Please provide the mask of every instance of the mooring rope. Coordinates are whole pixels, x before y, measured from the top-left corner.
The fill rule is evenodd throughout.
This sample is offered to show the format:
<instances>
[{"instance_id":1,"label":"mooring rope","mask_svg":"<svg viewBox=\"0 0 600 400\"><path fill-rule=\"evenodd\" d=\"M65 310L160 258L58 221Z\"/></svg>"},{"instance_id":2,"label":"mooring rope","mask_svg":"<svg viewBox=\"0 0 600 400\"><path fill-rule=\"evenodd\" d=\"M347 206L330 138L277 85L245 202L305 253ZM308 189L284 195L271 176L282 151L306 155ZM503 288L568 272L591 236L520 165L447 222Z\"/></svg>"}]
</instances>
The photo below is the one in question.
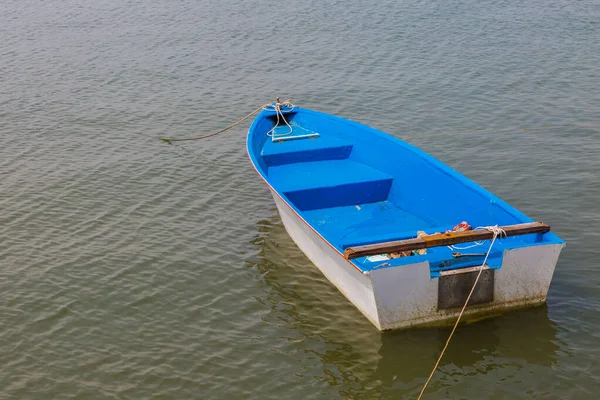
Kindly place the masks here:
<instances>
[{"instance_id":1,"label":"mooring rope","mask_svg":"<svg viewBox=\"0 0 600 400\"><path fill-rule=\"evenodd\" d=\"M288 126L289 130L286 134L279 134L276 136L285 136L292 133L292 128L286 119L281 108L283 106L287 107L293 110L295 106L290 99L280 102L278 97L274 104L268 103L260 106L236 122L218 131L202 136L186 138L174 138L158 137L156 138L171 145L175 142L190 141L200 140L212 137L225 132L239 125L246 120L260 111L269 109L276 113L277 119L275 126L266 134L269 136L275 136L274 129L279 126L280 118ZM550 129L569 127L594 128L600 127L600 124L594 123L575 123L571 124L550 126L530 127L512 127L484 129L464 130L440 132L432 132L426 135L429 136L470 133L486 133L518 130L527 131ZM409 140L417 137L403 137L402 140Z\"/></svg>"},{"instance_id":2,"label":"mooring rope","mask_svg":"<svg viewBox=\"0 0 600 400\"><path fill-rule=\"evenodd\" d=\"M216 132L209 134L201 136L188 138L170 138L158 137L158 139L172 145L174 142L189 141L205 139L214 136L227 131L231 129L240 124L270 104L266 104L268 105L263 105L259 107L238 121L231 125Z\"/></svg>"},{"instance_id":3,"label":"mooring rope","mask_svg":"<svg viewBox=\"0 0 600 400\"><path fill-rule=\"evenodd\" d=\"M275 104L269 103L262 105L236 122L220 130L213 133L201 136L188 138L172 138L158 137L158 139L171 145L175 142L190 141L200 140L215 136L225 132L237 126L261 110L266 110L271 106L277 115L277 122L274 127L269 133L271 133L279 124L279 115L290 129L290 132L285 135L291 133L291 127L283 116L281 108L283 106L288 107L293 109L295 107L290 99L281 103L278 97Z\"/></svg>"},{"instance_id":4,"label":"mooring rope","mask_svg":"<svg viewBox=\"0 0 600 400\"><path fill-rule=\"evenodd\" d=\"M490 231L494 234L492 240L483 262L481 265L477 276L469 294L454 325L452 330L426 382L421 390L417 400L421 399L427 387L439 365L440 362L444 354L457 327L466 308L474 291L480 277L483 271L496 239L498 236L502 237L506 237L506 232L497 225L493 226L488 226L483 228Z\"/></svg>"}]
</instances>

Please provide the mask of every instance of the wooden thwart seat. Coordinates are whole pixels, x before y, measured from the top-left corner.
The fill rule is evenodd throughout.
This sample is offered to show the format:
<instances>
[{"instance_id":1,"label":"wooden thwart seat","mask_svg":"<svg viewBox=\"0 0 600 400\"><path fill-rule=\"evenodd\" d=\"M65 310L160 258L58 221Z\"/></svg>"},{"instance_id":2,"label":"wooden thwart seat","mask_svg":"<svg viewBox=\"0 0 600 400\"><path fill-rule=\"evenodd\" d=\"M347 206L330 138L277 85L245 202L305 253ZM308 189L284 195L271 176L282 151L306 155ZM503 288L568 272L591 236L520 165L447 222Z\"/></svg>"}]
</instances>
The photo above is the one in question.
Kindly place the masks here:
<instances>
[{"instance_id":1,"label":"wooden thwart seat","mask_svg":"<svg viewBox=\"0 0 600 400\"><path fill-rule=\"evenodd\" d=\"M494 235L490 230L472 230L470 231L450 232L425 236L420 238L416 238L351 247L345 249L344 253L345 259L352 259L366 256L384 254L395 252L408 251L471 242L492 239ZM538 233L545 233L550 231L550 226L542 222L532 222L513 225L499 227L506 233L506 237Z\"/></svg>"}]
</instances>

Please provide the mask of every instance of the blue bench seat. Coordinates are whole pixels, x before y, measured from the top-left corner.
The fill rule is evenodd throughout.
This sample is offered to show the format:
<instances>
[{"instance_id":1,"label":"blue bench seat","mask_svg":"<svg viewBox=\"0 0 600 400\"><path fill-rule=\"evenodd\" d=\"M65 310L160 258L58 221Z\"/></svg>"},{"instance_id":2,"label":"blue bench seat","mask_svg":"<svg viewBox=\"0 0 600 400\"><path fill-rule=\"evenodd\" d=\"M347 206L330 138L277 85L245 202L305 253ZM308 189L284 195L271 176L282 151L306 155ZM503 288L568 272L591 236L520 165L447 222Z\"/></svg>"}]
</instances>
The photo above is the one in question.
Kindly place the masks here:
<instances>
[{"instance_id":1,"label":"blue bench seat","mask_svg":"<svg viewBox=\"0 0 600 400\"><path fill-rule=\"evenodd\" d=\"M282 193L300 210L308 210L382 201L387 198L393 178L385 173L365 165L346 159L287 164L269 167L268 172L269 179L277 190Z\"/></svg>"},{"instance_id":2,"label":"blue bench seat","mask_svg":"<svg viewBox=\"0 0 600 400\"><path fill-rule=\"evenodd\" d=\"M267 166L274 166L295 163L336 159L347 159L352 149L352 143L329 136L322 135L315 138L306 138L291 140L286 140L279 142L273 142L269 137L263 147L261 154ZM304 132L298 129L299 127L294 126L293 135L298 135L310 133L309 131Z\"/></svg>"}]
</instances>

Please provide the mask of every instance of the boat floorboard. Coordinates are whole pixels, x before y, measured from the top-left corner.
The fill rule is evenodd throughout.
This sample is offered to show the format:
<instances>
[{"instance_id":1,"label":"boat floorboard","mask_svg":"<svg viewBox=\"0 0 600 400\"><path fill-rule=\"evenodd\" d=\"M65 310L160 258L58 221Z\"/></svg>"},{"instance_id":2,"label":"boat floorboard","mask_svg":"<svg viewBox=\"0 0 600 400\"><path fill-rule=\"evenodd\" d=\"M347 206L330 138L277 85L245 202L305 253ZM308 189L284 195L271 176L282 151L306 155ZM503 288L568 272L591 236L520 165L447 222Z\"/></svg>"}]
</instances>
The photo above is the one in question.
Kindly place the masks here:
<instances>
[{"instance_id":1,"label":"boat floorboard","mask_svg":"<svg viewBox=\"0 0 600 400\"><path fill-rule=\"evenodd\" d=\"M433 227L432 224L406 211L388 200L378 202L320 209L305 211L304 215L308 222L333 244L340 249L348 246L362 243L393 240L403 232L415 237L418 230L427 230Z\"/></svg>"}]
</instances>

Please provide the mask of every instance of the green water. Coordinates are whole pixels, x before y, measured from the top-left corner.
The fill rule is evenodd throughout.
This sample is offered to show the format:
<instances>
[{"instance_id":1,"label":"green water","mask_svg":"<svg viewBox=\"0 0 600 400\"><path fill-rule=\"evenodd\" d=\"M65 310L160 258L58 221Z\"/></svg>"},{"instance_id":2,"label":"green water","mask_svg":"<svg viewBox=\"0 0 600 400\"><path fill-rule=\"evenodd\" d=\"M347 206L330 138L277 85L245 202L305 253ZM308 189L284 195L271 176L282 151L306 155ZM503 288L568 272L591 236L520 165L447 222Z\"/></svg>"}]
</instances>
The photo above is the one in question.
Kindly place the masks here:
<instances>
[{"instance_id":1,"label":"green water","mask_svg":"<svg viewBox=\"0 0 600 400\"><path fill-rule=\"evenodd\" d=\"M597 399L600 393L599 195L600 191L600 4L594 0L509 2L434 1L222 1L7 1L0 6L0 399L266 399L415 399L450 332L446 327L381 334L328 283L286 235L268 191L244 155L246 125L205 141L169 146L146 136L189 137L220 129L277 96L293 99L297 104L362 122L410 141L476 181L537 220L548 222L567 243L556 270L546 305L459 327L424 399Z\"/></svg>"}]
</instances>

